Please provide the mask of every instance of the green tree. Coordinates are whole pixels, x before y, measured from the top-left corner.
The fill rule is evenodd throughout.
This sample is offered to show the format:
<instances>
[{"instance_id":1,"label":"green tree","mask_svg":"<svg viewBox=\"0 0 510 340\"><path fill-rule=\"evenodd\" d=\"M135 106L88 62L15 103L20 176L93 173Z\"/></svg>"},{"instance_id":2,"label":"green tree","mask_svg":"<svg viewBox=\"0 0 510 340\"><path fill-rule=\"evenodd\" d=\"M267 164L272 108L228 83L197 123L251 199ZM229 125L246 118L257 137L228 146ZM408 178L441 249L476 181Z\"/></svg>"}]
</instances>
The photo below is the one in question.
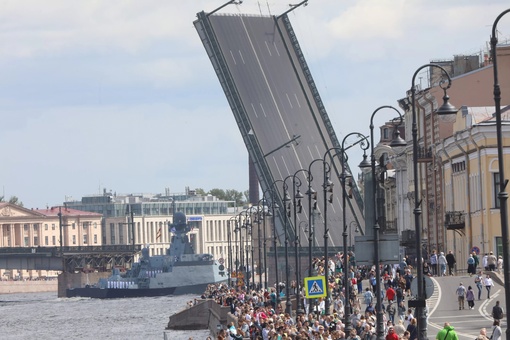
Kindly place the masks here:
<instances>
[{"instance_id":1,"label":"green tree","mask_svg":"<svg viewBox=\"0 0 510 340\"><path fill-rule=\"evenodd\" d=\"M245 204L244 203L243 198L243 193L234 189L227 189L225 192L226 195L225 200L230 201L235 201L237 206Z\"/></svg>"},{"instance_id":2,"label":"green tree","mask_svg":"<svg viewBox=\"0 0 510 340\"><path fill-rule=\"evenodd\" d=\"M224 190L222 189L214 188L209 191L209 194L216 197L221 200L226 200L226 194Z\"/></svg>"},{"instance_id":3,"label":"green tree","mask_svg":"<svg viewBox=\"0 0 510 340\"><path fill-rule=\"evenodd\" d=\"M206 194L205 190L201 188L196 188L195 191L196 194L199 195L205 196Z\"/></svg>"},{"instance_id":4,"label":"green tree","mask_svg":"<svg viewBox=\"0 0 510 340\"><path fill-rule=\"evenodd\" d=\"M19 200L17 196L11 196L9 200L10 205L11 204L18 205L18 206L23 207L23 202L19 201ZM2 198L3 200L3 197Z\"/></svg>"}]
</instances>

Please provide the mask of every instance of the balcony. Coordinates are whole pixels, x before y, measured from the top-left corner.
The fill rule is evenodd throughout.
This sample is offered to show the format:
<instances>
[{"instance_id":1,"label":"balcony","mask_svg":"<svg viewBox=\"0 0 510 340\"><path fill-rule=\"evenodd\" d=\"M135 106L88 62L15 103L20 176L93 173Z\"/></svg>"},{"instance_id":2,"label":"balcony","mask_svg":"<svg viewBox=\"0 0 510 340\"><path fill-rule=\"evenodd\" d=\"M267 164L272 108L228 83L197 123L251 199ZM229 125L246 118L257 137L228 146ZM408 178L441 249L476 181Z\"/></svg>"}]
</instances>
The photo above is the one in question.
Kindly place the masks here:
<instances>
[{"instance_id":1,"label":"balcony","mask_svg":"<svg viewBox=\"0 0 510 340\"><path fill-rule=\"evenodd\" d=\"M445 215L445 226L447 230L455 230L464 229L465 227L465 213L462 211L447 211Z\"/></svg>"},{"instance_id":2,"label":"balcony","mask_svg":"<svg viewBox=\"0 0 510 340\"><path fill-rule=\"evenodd\" d=\"M432 148L432 147L425 148L424 146L418 146L417 162L420 163L425 163L432 162L433 157Z\"/></svg>"}]
</instances>

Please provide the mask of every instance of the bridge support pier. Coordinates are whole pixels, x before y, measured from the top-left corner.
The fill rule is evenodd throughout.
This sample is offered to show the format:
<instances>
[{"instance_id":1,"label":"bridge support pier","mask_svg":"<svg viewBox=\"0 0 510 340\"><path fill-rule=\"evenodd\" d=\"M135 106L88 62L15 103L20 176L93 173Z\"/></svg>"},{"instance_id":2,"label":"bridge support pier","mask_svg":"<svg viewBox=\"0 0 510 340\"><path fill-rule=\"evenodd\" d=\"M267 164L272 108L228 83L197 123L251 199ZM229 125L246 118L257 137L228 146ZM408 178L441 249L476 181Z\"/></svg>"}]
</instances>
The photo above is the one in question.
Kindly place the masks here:
<instances>
[{"instance_id":1,"label":"bridge support pier","mask_svg":"<svg viewBox=\"0 0 510 340\"><path fill-rule=\"evenodd\" d=\"M83 272L75 273L63 272L58 275L58 297L66 297L66 289L75 288L82 288L88 285L92 285L97 283L100 278L107 278L112 274L109 272L104 272L82 273Z\"/></svg>"}]
</instances>

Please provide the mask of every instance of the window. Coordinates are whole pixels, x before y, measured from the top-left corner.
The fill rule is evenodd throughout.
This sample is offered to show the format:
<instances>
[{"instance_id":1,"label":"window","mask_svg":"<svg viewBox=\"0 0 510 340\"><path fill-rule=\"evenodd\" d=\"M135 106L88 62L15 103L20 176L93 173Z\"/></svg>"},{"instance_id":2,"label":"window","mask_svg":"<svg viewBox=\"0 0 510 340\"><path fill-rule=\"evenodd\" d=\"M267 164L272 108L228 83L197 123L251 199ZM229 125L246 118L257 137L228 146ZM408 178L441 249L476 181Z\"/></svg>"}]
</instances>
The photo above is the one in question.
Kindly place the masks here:
<instances>
[{"instance_id":1,"label":"window","mask_svg":"<svg viewBox=\"0 0 510 340\"><path fill-rule=\"evenodd\" d=\"M94 244L97 244L97 234L94 234Z\"/></svg>"},{"instance_id":2,"label":"window","mask_svg":"<svg viewBox=\"0 0 510 340\"><path fill-rule=\"evenodd\" d=\"M500 178L499 173L493 173L493 186L494 198L494 202L493 207L499 209L500 207L500 201L498 197L498 194L500 190L499 185L500 187Z\"/></svg>"},{"instance_id":3,"label":"window","mask_svg":"<svg viewBox=\"0 0 510 340\"><path fill-rule=\"evenodd\" d=\"M389 139L389 129L387 128L383 128L383 139L385 140Z\"/></svg>"},{"instance_id":4,"label":"window","mask_svg":"<svg viewBox=\"0 0 510 340\"><path fill-rule=\"evenodd\" d=\"M83 229L87 229L88 227L89 222L84 222L83 225Z\"/></svg>"},{"instance_id":5,"label":"window","mask_svg":"<svg viewBox=\"0 0 510 340\"><path fill-rule=\"evenodd\" d=\"M94 224L94 229L97 229L97 222L94 222L93 226Z\"/></svg>"},{"instance_id":6,"label":"window","mask_svg":"<svg viewBox=\"0 0 510 340\"><path fill-rule=\"evenodd\" d=\"M73 235L72 238L72 244L75 245L76 245L76 235Z\"/></svg>"},{"instance_id":7,"label":"window","mask_svg":"<svg viewBox=\"0 0 510 340\"><path fill-rule=\"evenodd\" d=\"M29 225L28 224L24 224L24 230L27 231L28 231L29 227Z\"/></svg>"},{"instance_id":8,"label":"window","mask_svg":"<svg viewBox=\"0 0 510 340\"><path fill-rule=\"evenodd\" d=\"M76 228L76 224L74 223L72 223L72 229L75 230Z\"/></svg>"},{"instance_id":9,"label":"window","mask_svg":"<svg viewBox=\"0 0 510 340\"><path fill-rule=\"evenodd\" d=\"M33 230L36 231L38 230L39 226L38 222L37 224L36 222L33 226Z\"/></svg>"},{"instance_id":10,"label":"window","mask_svg":"<svg viewBox=\"0 0 510 340\"><path fill-rule=\"evenodd\" d=\"M112 245L115 244L115 225L114 223L110 223L110 231L111 239L110 241Z\"/></svg>"},{"instance_id":11,"label":"window","mask_svg":"<svg viewBox=\"0 0 510 340\"><path fill-rule=\"evenodd\" d=\"M89 235L85 234L83 236L83 244L87 244L88 242L88 236Z\"/></svg>"},{"instance_id":12,"label":"window","mask_svg":"<svg viewBox=\"0 0 510 340\"><path fill-rule=\"evenodd\" d=\"M48 224L45 224L45 230L48 230Z\"/></svg>"},{"instance_id":13,"label":"window","mask_svg":"<svg viewBox=\"0 0 510 340\"><path fill-rule=\"evenodd\" d=\"M460 161L462 162L457 162L452 164L452 171L455 173L464 172L466 169L466 162L464 161Z\"/></svg>"},{"instance_id":14,"label":"window","mask_svg":"<svg viewBox=\"0 0 510 340\"><path fill-rule=\"evenodd\" d=\"M45 236L45 245L48 246L49 244L49 237L47 236Z\"/></svg>"},{"instance_id":15,"label":"window","mask_svg":"<svg viewBox=\"0 0 510 340\"><path fill-rule=\"evenodd\" d=\"M24 246L27 246L25 247L29 246L29 238L28 237L24 237Z\"/></svg>"},{"instance_id":16,"label":"window","mask_svg":"<svg viewBox=\"0 0 510 340\"><path fill-rule=\"evenodd\" d=\"M37 236L34 236L34 240L33 244L34 246L38 246L39 244L39 240Z\"/></svg>"},{"instance_id":17,"label":"window","mask_svg":"<svg viewBox=\"0 0 510 340\"><path fill-rule=\"evenodd\" d=\"M52 245L56 245L56 236L52 236Z\"/></svg>"},{"instance_id":18,"label":"window","mask_svg":"<svg viewBox=\"0 0 510 340\"><path fill-rule=\"evenodd\" d=\"M503 241L502 237L497 237L495 238L496 248L496 257L500 256L498 255L503 255Z\"/></svg>"},{"instance_id":19,"label":"window","mask_svg":"<svg viewBox=\"0 0 510 340\"><path fill-rule=\"evenodd\" d=\"M124 242L124 228L123 223L119 223L119 244L123 244Z\"/></svg>"},{"instance_id":20,"label":"window","mask_svg":"<svg viewBox=\"0 0 510 340\"><path fill-rule=\"evenodd\" d=\"M52 230L55 230L55 224L52 224Z\"/></svg>"}]
</instances>

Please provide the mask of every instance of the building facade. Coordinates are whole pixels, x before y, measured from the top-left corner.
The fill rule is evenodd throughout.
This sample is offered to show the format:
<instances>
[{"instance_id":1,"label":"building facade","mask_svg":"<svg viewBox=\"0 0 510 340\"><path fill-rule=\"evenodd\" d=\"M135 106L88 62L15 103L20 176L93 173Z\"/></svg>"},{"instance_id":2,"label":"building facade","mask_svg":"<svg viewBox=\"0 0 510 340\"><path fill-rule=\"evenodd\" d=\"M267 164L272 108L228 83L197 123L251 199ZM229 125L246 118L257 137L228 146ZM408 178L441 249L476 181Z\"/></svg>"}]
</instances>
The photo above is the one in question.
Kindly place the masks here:
<instances>
[{"instance_id":1,"label":"building facade","mask_svg":"<svg viewBox=\"0 0 510 340\"><path fill-rule=\"evenodd\" d=\"M497 196L500 182L499 174L497 148L496 123L494 115L494 107L462 107L457 115L453 136L446 138L438 147L438 152L442 155L441 159L445 186L445 226L447 237L447 247L456 253L462 264L466 263L468 254L474 251L482 255L492 251L497 255L502 255L501 227L499 209L500 202ZM510 125L502 124L503 145L510 145ZM510 121L510 106L502 107L502 121ZM510 152L507 148L504 153L504 164L510 171Z\"/></svg>"},{"instance_id":2,"label":"building facade","mask_svg":"<svg viewBox=\"0 0 510 340\"><path fill-rule=\"evenodd\" d=\"M100 214L68 208L64 206L44 209L28 209L8 203L0 203L0 247L47 247L100 245L102 237L101 222L102 218ZM0 269L1 279L34 279L57 276L57 272L42 270L8 270Z\"/></svg>"},{"instance_id":3,"label":"building facade","mask_svg":"<svg viewBox=\"0 0 510 340\"><path fill-rule=\"evenodd\" d=\"M229 249L229 235L231 236L230 245L234 243L234 220L243 207L236 207L234 201L222 201L213 196L204 196L198 195L191 191L181 194L137 194L119 195L105 192L101 195L85 196L79 201L65 202L66 206L82 210L103 213L101 224L103 245L123 245L134 244L148 247L150 255L161 255L166 254L172 239L171 227L174 211L186 213L187 222L191 227L189 238L195 253L211 253L216 260L222 260L227 268L233 254Z\"/></svg>"},{"instance_id":4,"label":"building facade","mask_svg":"<svg viewBox=\"0 0 510 340\"><path fill-rule=\"evenodd\" d=\"M429 68L431 87L424 89L417 88L416 97L416 116L418 135L418 155L413 155L411 134L412 124L412 109L409 91L404 99L399 100L399 105L405 112L405 117L408 146L405 155L391 159L396 171L396 181L403 184L404 190L396 189L403 194L398 197L398 215L409 214L410 226L404 225L402 238L416 239L413 220L414 198L414 179L419 181L422 215L420 235L422 242L424 259L432 250L443 251L456 249L455 253L459 269L465 269L469 251L474 249L483 253L491 250L498 253L497 237L501 235L498 207L488 208L492 203L486 198L477 197L474 201L469 195L474 192L489 190L497 175L497 161L495 136L496 130L495 121L488 120L494 112L484 107L494 105L493 92L493 68L488 58L483 58L477 68L472 58L465 59L457 58L450 62L435 62L448 69L452 75L452 87L447 90L451 103L462 110L458 112L454 121L443 121L434 113L441 104L444 93L438 83L440 76L437 68ZM510 45L498 46L498 63L501 76L510 68ZM500 76L503 108L510 104L510 77ZM412 178L413 157L418 157L418 179ZM489 150L493 150L493 161L478 159L482 154L482 149L490 155ZM452 227L458 220L465 217L465 228ZM476 174L472 172L478 161L480 170ZM478 124L483 124L484 133L480 132L481 126L476 126L475 130L470 130ZM506 126L509 118L505 115L502 125ZM485 111L485 118L481 118L480 111ZM505 168L510 168L509 164L505 161ZM490 162L484 168L484 161ZM461 163L459 156L465 158ZM398 178L407 174L407 178ZM505 148L505 156L509 151ZM472 134L479 134L476 138ZM474 157L478 160L469 160Z\"/></svg>"}]
</instances>

